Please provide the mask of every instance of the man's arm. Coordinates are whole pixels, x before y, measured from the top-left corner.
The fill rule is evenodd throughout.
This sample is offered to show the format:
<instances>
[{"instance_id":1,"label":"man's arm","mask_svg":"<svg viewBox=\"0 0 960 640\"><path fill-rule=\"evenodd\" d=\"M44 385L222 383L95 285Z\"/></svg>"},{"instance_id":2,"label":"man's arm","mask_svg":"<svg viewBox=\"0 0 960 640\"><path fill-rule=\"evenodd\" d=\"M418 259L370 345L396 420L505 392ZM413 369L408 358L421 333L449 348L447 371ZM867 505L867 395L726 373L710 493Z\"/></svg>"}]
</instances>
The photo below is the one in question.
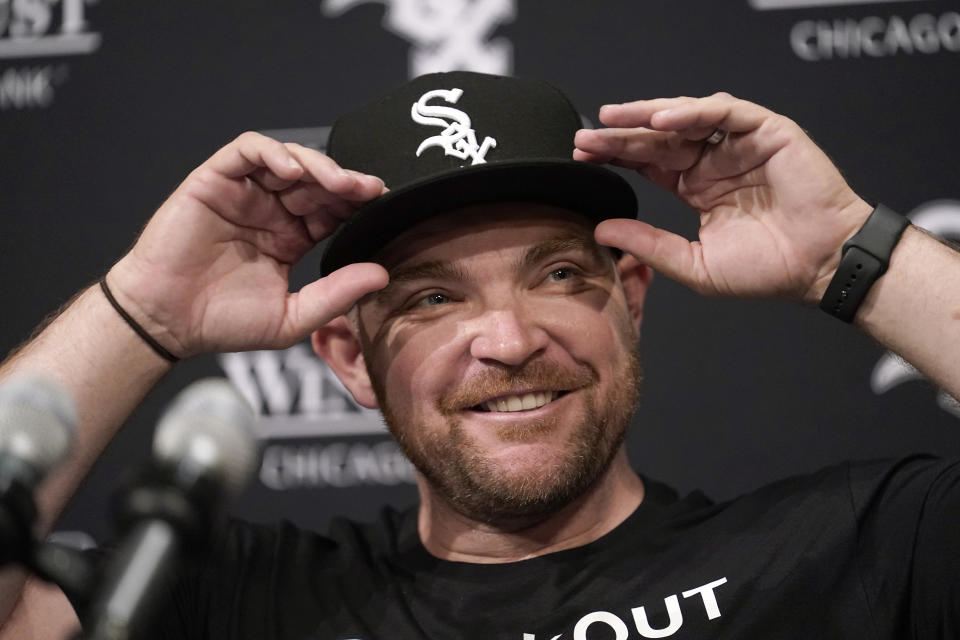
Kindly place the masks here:
<instances>
[{"instance_id":1,"label":"man's arm","mask_svg":"<svg viewBox=\"0 0 960 640\"><path fill-rule=\"evenodd\" d=\"M349 308L362 296L385 285L388 277L382 267L372 264L351 264L292 293L288 289L290 268L311 248L330 233L360 205L385 191L380 179L343 170L327 157L298 145L283 144L257 134L243 134L193 171L153 216L132 250L111 268L106 278L116 300L146 332L177 357L219 351L288 347ZM84 290L47 328L0 366L0 380L19 372L31 372L59 381L73 396L79 418L72 452L37 492L39 532L45 535L102 450L142 398L172 366L141 339L111 305L97 285ZM7 619L23 584L23 572L0 572L0 621ZM28 605L45 606L43 593Z\"/></svg>"},{"instance_id":2,"label":"man's arm","mask_svg":"<svg viewBox=\"0 0 960 640\"><path fill-rule=\"evenodd\" d=\"M69 456L44 483L37 496L40 530L47 531L95 460L126 418L152 387L172 367L171 363L157 355L123 320L109 304L97 285L84 291L34 339L19 350L3 364L0 374L3 378L15 373L34 372L59 383L69 391L77 410L77 434Z\"/></svg>"},{"instance_id":3,"label":"man's arm","mask_svg":"<svg viewBox=\"0 0 960 640\"><path fill-rule=\"evenodd\" d=\"M169 362L159 357L126 324L109 304L98 287L89 287L33 340L22 348L0 368L0 377L20 372L35 372L58 382L70 392L77 410L77 433L69 456L43 484L37 494L39 532L47 532L99 455L127 417L147 392L171 367ZM65 619L73 614L60 594L34 585L23 596L37 605L21 609L18 629L3 627L0 638L23 638L24 624L35 619ZM8 566L0 574L0 621L6 620L18 598L26 576L22 570ZM43 616L32 615L37 610L46 612Z\"/></svg>"},{"instance_id":4,"label":"man's arm","mask_svg":"<svg viewBox=\"0 0 960 640\"><path fill-rule=\"evenodd\" d=\"M955 398L960 399L960 253L916 228L908 227L892 255L889 269L873 286L857 314L855 323L874 338L915 366L931 380Z\"/></svg>"},{"instance_id":5,"label":"man's arm","mask_svg":"<svg viewBox=\"0 0 960 640\"><path fill-rule=\"evenodd\" d=\"M831 162L795 122L759 106L722 93L706 98L660 99L605 106L599 116L608 129L579 131L574 157L585 161L615 164L633 169L680 198L700 215L699 239L695 242L637 220L610 220L597 225L597 241L628 251L660 272L706 295L786 298L817 306L840 261L842 244L861 227L873 208L854 193ZM960 254L914 228L908 228L891 256L890 268L872 287L855 318L856 325L906 359L956 398L960 393ZM718 128L729 133L718 145L705 140Z\"/></svg>"}]
</instances>

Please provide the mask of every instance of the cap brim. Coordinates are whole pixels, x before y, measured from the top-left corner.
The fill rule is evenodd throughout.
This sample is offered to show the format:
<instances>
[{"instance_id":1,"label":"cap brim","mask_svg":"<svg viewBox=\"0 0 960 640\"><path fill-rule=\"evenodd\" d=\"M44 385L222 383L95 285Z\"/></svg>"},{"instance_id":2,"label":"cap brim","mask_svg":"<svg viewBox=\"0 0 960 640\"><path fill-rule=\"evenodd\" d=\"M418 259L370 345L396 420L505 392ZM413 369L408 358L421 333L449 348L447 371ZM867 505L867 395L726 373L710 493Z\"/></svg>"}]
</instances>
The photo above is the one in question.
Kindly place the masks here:
<instances>
[{"instance_id":1,"label":"cap brim","mask_svg":"<svg viewBox=\"0 0 960 640\"><path fill-rule=\"evenodd\" d=\"M623 177L602 166L571 160L538 160L481 164L431 176L389 192L365 205L352 215L331 238L321 260L321 272L325 275L350 263L375 260L376 253L403 232L424 220L444 212L472 205L497 202L526 201L555 205L581 214L596 222L615 217L636 217L637 201L633 189Z\"/></svg>"}]
</instances>

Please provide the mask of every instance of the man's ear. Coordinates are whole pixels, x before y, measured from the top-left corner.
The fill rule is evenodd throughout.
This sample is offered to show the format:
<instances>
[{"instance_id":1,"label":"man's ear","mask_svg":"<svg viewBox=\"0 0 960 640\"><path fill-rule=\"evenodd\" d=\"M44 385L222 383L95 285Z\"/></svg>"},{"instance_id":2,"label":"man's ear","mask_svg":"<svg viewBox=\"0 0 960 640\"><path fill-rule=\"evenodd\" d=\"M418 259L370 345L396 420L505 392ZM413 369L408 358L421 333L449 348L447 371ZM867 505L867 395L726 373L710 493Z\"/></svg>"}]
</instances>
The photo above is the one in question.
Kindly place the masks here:
<instances>
[{"instance_id":1,"label":"man's ear","mask_svg":"<svg viewBox=\"0 0 960 640\"><path fill-rule=\"evenodd\" d=\"M645 297L653 278L653 270L647 265L642 263L630 253L624 252L617 262L618 273L624 290L627 303L630 312L634 327L639 334L642 319Z\"/></svg>"},{"instance_id":2,"label":"man's ear","mask_svg":"<svg viewBox=\"0 0 960 640\"><path fill-rule=\"evenodd\" d=\"M378 405L367 370L360 343L354 327L345 316L339 316L313 333L311 337L312 346L316 354L326 362L358 403L367 408L376 409Z\"/></svg>"}]
</instances>

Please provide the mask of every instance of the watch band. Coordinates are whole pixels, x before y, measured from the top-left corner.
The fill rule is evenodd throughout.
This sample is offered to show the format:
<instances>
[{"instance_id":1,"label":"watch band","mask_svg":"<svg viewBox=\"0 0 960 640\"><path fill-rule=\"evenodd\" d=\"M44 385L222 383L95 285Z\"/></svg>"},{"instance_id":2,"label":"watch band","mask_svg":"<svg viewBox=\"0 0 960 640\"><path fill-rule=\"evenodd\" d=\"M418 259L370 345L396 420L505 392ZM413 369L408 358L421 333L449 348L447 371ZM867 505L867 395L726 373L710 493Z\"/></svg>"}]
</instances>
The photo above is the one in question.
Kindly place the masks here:
<instances>
[{"instance_id":1,"label":"watch band","mask_svg":"<svg viewBox=\"0 0 960 640\"><path fill-rule=\"evenodd\" d=\"M859 231L842 246L842 258L835 274L827 288L820 303L820 309L848 323L852 322L857 310L873 284L887 269L892 252L906 227L910 224L908 219L879 203Z\"/></svg>"}]
</instances>

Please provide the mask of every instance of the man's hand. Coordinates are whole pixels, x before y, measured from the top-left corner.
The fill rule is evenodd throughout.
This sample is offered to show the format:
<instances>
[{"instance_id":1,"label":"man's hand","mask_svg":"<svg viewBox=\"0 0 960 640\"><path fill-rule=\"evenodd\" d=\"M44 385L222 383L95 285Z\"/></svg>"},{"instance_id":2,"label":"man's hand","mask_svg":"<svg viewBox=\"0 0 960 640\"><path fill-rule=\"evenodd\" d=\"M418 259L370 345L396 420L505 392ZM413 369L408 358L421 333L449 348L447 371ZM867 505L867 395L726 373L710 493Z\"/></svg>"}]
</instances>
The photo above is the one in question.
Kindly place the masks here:
<instances>
[{"instance_id":1,"label":"man's hand","mask_svg":"<svg viewBox=\"0 0 960 640\"><path fill-rule=\"evenodd\" d=\"M700 214L699 241L693 242L640 221L616 219L601 223L596 230L597 241L628 251L653 268L703 294L748 297L785 297L817 304L839 262L841 245L861 226L872 209L851 190L832 163L797 124L758 105L721 93L705 98L659 99L604 106L599 119L610 128L577 132L575 159L633 168L653 182L671 191ZM706 139L718 128L729 132L720 144L709 144Z\"/></svg>"},{"instance_id":2,"label":"man's hand","mask_svg":"<svg viewBox=\"0 0 960 640\"><path fill-rule=\"evenodd\" d=\"M110 270L106 280L121 305L159 342L180 358L203 352L287 347L348 309L362 296L387 284L386 270L371 263L350 265L308 285L296 293L288 293L290 268L312 247L335 230L356 208L386 191L381 179L342 169L321 153L295 144L284 144L255 133L245 133L224 147L187 177L150 221L132 250Z\"/></svg>"}]
</instances>

